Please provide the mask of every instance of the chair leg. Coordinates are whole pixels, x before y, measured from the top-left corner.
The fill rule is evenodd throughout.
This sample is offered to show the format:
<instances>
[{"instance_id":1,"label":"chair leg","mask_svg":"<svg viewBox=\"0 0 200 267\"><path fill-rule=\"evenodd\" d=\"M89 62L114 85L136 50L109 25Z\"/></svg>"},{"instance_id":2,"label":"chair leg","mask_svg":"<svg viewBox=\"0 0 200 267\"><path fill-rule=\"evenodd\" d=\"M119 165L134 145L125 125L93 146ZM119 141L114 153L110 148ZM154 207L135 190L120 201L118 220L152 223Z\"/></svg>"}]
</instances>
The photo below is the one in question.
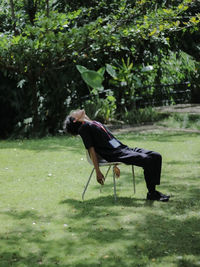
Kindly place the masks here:
<instances>
[{"instance_id":1,"label":"chair leg","mask_svg":"<svg viewBox=\"0 0 200 267\"><path fill-rule=\"evenodd\" d=\"M110 170L111 166L112 165L110 165L106 173L105 178L105 180Z\"/></svg>"},{"instance_id":2,"label":"chair leg","mask_svg":"<svg viewBox=\"0 0 200 267\"><path fill-rule=\"evenodd\" d=\"M115 202L117 200L116 191L116 182L115 178L114 165L113 167L113 177L114 191L114 196Z\"/></svg>"},{"instance_id":3,"label":"chair leg","mask_svg":"<svg viewBox=\"0 0 200 267\"><path fill-rule=\"evenodd\" d=\"M133 181L134 195L136 193L136 189L135 180L134 165L132 165L132 169Z\"/></svg>"},{"instance_id":4,"label":"chair leg","mask_svg":"<svg viewBox=\"0 0 200 267\"><path fill-rule=\"evenodd\" d=\"M95 169L94 167L93 169L86 184L86 185L82 194L82 199L84 202L84 196L89 184L92 177L93 173Z\"/></svg>"},{"instance_id":5,"label":"chair leg","mask_svg":"<svg viewBox=\"0 0 200 267\"><path fill-rule=\"evenodd\" d=\"M110 165L107 170L106 174L104 178L105 178L104 183L105 181L107 176L110 170L111 166L112 165ZM102 189L103 185L101 185L100 188L100 193L102 193Z\"/></svg>"}]
</instances>

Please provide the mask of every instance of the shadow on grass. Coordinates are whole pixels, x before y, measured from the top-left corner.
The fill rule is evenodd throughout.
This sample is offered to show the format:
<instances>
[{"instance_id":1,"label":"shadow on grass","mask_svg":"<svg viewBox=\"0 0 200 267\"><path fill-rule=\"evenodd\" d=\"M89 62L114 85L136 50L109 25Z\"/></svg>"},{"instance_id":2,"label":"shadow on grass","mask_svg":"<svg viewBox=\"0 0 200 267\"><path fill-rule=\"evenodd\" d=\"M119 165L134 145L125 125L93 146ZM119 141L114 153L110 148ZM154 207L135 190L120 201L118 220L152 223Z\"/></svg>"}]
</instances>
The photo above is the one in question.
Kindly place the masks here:
<instances>
[{"instance_id":1,"label":"shadow on grass","mask_svg":"<svg viewBox=\"0 0 200 267\"><path fill-rule=\"evenodd\" d=\"M178 160L175 160L171 161L167 161L167 164L172 165L189 165L193 167L193 166L198 165L199 167L200 161L199 160L193 161L195 160L189 161L191 160L182 160L176 161Z\"/></svg>"},{"instance_id":2,"label":"shadow on grass","mask_svg":"<svg viewBox=\"0 0 200 267\"><path fill-rule=\"evenodd\" d=\"M199 210L200 198L200 190L194 187L190 187L189 192L186 199L176 198L167 203L161 203L162 214L156 213L157 205L154 206L155 202L145 201L144 199L119 197L117 204L116 202L117 207L133 207L132 212L138 212L138 207L144 218L138 223L137 221L129 223L128 228L128 232L124 231L123 227L118 230L117 233L105 229L100 233L92 234L88 226L87 230L90 236L97 240L101 240L102 245L106 242L115 242L116 238L120 243L127 239L134 244L126 247L126 254L128 257L132 256L137 258L137 255L144 255L150 259L161 259L167 257L176 257L172 260L177 263L177 266L197 266L190 257L199 257L200 237L199 230L200 218L195 216L188 216L188 212L194 212ZM64 200L61 204L67 204L74 207L78 210L78 214L74 215L74 218L79 219L86 217L91 217L91 225L89 226L95 225L99 218L105 215L107 208L113 206L113 200L110 196L93 199L82 202L71 199ZM125 216L126 212L118 214L115 210L111 215L115 217L113 221L118 222L118 216ZM139 266L143 266L142 259L139 260L138 265ZM145 208L145 214L140 208ZM109 266L114 266L112 261ZM120 266L126 266L124 262ZM135 265L132 261L133 266L137 266L137 264ZM181 192L183 188L178 189ZM78 233L81 229L77 229Z\"/></svg>"},{"instance_id":3,"label":"shadow on grass","mask_svg":"<svg viewBox=\"0 0 200 267\"><path fill-rule=\"evenodd\" d=\"M114 200L114 196L110 196L112 195L108 196L104 196L92 199L81 201L73 199L67 199L60 202L60 204L68 204L75 207L75 208L80 209L90 207L91 209L94 207L107 207L115 205L117 206L136 207L144 206L144 203L145 199L139 198L121 197L117 197L117 201Z\"/></svg>"},{"instance_id":4,"label":"shadow on grass","mask_svg":"<svg viewBox=\"0 0 200 267\"><path fill-rule=\"evenodd\" d=\"M140 238L143 236L147 242L144 241L142 248L147 254L149 258L157 258L167 256L174 254L179 255L194 255L199 256L200 234L198 236L200 219L195 217L183 220L172 218L166 214L165 216L155 214L154 216L146 216L145 220L141 222L137 229L136 235ZM130 246L127 253L131 253L135 250L135 246Z\"/></svg>"},{"instance_id":5,"label":"shadow on grass","mask_svg":"<svg viewBox=\"0 0 200 267\"><path fill-rule=\"evenodd\" d=\"M150 201L145 198L123 197L117 197L116 201L114 200L114 196L108 195L110 196L104 196L90 199L82 201L74 199L66 199L60 202L60 204L66 204L73 207L77 210L76 214L71 215L73 218L80 219L84 217L89 217L93 218L95 217L98 209L98 217L103 215L107 209L114 206L117 208L124 208L128 207L135 208L146 208L151 210L159 202L155 201ZM179 215L186 214L193 209L198 209L200 202L200 189L198 188L192 187L188 189L188 185L179 185L178 188L174 189L174 186L169 186L168 189L172 192L169 202L165 203L160 203L162 206L162 211L166 211L166 214L175 214Z\"/></svg>"},{"instance_id":6,"label":"shadow on grass","mask_svg":"<svg viewBox=\"0 0 200 267\"><path fill-rule=\"evenodd\" d=\"M30 219L37 220L41 217L37 217L39 216L35 213L37 212L27 210L25 211L19 212L16 210L8 210L6 211L1 211L0 214L8 215L9 216L16 220L20 220L29 218Z\"/></svg>"},{"instance_id":7,"label":"shadow on grass","mask_svg":"<svg viewBox=\"0 0 200 267\"><path fill-rule=\"evenodd\" d=\"M115 204L113 196L105 196L87 199L83 202L70 198L62 200L59 205L63 207L62 214L51 211L56 215L43 216L36 211L28 210L20 212L16 210L9 210L1 211L1 215L10 216L10 224L0 236L0 267L19 267L23 266L34 267L38 266L45 267L53 267L57 266L68 267L95 267L100 266L113 267L117 266L124 267L148 266L152 265L164 266L167 259L166 266L191 267L199 266L200 259L199 255L200 241L199 227L200 223L199 212L200 200L199 177L188 176L174 179L168 183L163 179L162 187L174 193L174 197L167 203L149 202L142 198L119 197ZM52 143L52 147L48 148L51 138L41 144L41 149L53 151L55 149L67 149L62 138ZM131 185L131 172L126 172L120 183L124 191ZM80 140L75 145L68 139L69 151L74 145L77 154L79 151ZM69 221L70 226L61 231L64 221ZM36 151L40 148L35 140L33 146ZM136 183L144 183L144 179L138 179L136 174ZM113 193L111 182L108 186L109 193ZM96 249L95 255L90 252L91 246ZM175 165L183 165L183 161L177 162L173 161ZM30 145L25 145L23 149L32 149ZM35 225L31 225L33 221L42 222ZM52 227L48 229L48 222L52 223ZM148 140L156 139L153 134ZM173 133L169 139L174 138ZM100 252L104 250L106 254L101 253Z\"/></svg>"},{"instance_id":8,"label":"shadow on grass","mask_svg":"<svg viewBox=\"0 0 200 267\"><path fill-rule=\"evenodd\" d=\"M171 261L178 266L197 266L192 257L199 258L200 237L199 232L200 218L196 216L187 216L188 212L192 210L197 212L199 208L200 193L198 188L190 187L189 194L186 199L175 199L167 203L160 203L160 206L151 201L149 202L141 198L137 198L119 197L115 206L113 196L100 197L82 202L71 198L61 201L60 204L68 207L62 219L56 218L52 216L47 218L38 214L37 211L28 210L21 212L7 210L3 212L6 216L10 216L17 223L11 230L0 236L1 241L0 258L0 267L23 266L36 267L34 266L51 267L59 266L66 267L87 267L106 266L111 267L118 266L123 267L146 266L153 260L161 262L167 257L172 257ZM66 229L64 237L59 235L52 238L48 238L51 230L46 227L38 228L29 224L33 220L41 221L44 223L51 222L57 225L62 225L64 216L71 222L70 226ZM109 256L102 254L92 255L88 247L92 244L97 248L112 247L106 252ZM121 220L129 216L130 213L136 214L129 221ZM193 204L189 206L192 196L194 199ZM115 249L116 244L120 244L119 250ZM73 209L77 210L76 213L68 212ZM30 244L34 247L33 251L30 250ZM179 188L179 193L181 192L183 188ZM24 251L23 246L28 248ZM63 262L64 257L67 263ZM121 256L121 249L123 252Z\"/></svg>"},{"instance_id":9,"label":"shadow on grass","mask_svg":"<svg viewBox=\"0 0 200 267\"><path fill-rule=\"evenodd\" d=\"M103 230L99 234L97 230L95 233L90 229L97 224L98 220L104 216L106 221L109 216L114 216L113 222L117 223L120 216L127 216L127 209L125 208L119 215L116 210L110 214L106 215L107 208L113 206L113 197L103 197L92 199L82 202L71 199L64 200L61 204L67 204L76 208L79 213L72 216L78 220L85 217L90 218L91 225L81 227L76 229L77 232L82 231L88 232L89 237L100 241L103 245L107 243L123 242L126 239L130 245L126 247L126 257L139 258L141 259L136 264L132 260L132 265L126 264L122 261L120 266L146 266L146 264L143 265L142 254L150 260L155 259L161 259L167 257L176 257L172 260L177 263L177 266L181 266L181 262L185 266L197 266L192 259L187 259L187 257L199 257L199 251L200 241L199 228L200 218L194 216L190 217L186 215L192 210L197 211L199 206L199 190L191 187L190 192L194 198L192 203L192 198L182 199L173 199L168 203L161 203L162 214L157 213L157 205L154 206L155 202L147 201L143 199L133 198L119 198L116 204L118 208L128 207L128 208L133 207L132 212L138 213L138 207L139 209L139 213L143 213L143 219L139 221L134 221L128 222L128 229L122 227L115 231L108 230L102 226ZM117 265L117 260L112 258L111 263L105 266L114 266L114 261ZM140 209L144 207L144 211Z\"/></svg>"}]
</instances>

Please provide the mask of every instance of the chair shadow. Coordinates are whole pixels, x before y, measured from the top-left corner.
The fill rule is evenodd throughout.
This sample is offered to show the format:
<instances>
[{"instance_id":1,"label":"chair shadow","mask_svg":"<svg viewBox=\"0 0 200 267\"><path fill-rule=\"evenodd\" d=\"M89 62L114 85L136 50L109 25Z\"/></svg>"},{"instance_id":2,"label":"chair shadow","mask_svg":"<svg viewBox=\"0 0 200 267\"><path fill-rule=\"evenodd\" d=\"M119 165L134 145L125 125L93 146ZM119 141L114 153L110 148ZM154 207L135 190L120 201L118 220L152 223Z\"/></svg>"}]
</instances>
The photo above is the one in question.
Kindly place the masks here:
<instances>
[{"instance_id":1,"label":"chair shadow","mask_svg":"<svg viewBox=\"0 0 200 267\"><path fill-rule=\"evenodd\" d=\"M71 198L63 200L58 204L68 204L73 206L76 208L80 208L78 207L85 206L96 207L100 206L107 207L115 205L119 206L132 207L141 207L147 205L147 200L142 198L126 197L117 197L117 200L115 201L113 196L109 195L111 196L103 196L95 198L89 199L87 199L83 201L75 199L71 199Z\"/></svg>"}]
</instances>

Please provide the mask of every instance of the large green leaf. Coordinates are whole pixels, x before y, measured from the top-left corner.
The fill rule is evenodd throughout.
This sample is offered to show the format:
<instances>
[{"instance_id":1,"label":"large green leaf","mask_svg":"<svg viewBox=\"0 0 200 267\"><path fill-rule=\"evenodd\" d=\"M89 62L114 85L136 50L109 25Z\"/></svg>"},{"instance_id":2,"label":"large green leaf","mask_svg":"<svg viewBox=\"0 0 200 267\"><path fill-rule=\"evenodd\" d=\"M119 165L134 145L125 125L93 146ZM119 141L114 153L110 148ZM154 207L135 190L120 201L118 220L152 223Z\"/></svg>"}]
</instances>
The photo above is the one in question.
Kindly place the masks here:
<instances>
[{"instance_id":1,"label":"large green leaf","mask_svg":"<svg viewBox=\"0 0 200 267\"><path fill-rule=\"evenodd\" d=\"M103 80L104 79L102 75L95 71L88 70L83 72L82 71L81 75L84 81L91 87L95 89L99 89L102 90L103 88L102 84Z\"/></svg>"},{"instance_id":2,"label":"large green leaf","mask_svg":"<svg viewBox=\"0 0 200 267\"><path fill-rule=\"evenodd\" d=\"M100 68L97 72L101 75L104 76L105 71L105 67Z\"/></svg>"},{"instance_id":3,"label":"large green leaf","mask_svg":"<svg viewBox=\"0 0 200 267\"><path fill-rule=\"evenodd\" d=\"M88 85L92 88L95 89L102 90L105 88L102 85L102 83L104 79L103 75L105 70L105 68L102 68L98 70L98 72L90 70L89 70L85 67L80 65L76 65L76 67L80 73L82 78L86 83Z\"/></svg>"},{"instance_id":4,"label":"large green leaf","mask_svg":"<svg viewBox=\"0 0 200 267\"><path fill-rule=\"evenodd\" d=\"M110 75L111 77L116 78L117 76L116 72L113 67L109 64L106 64L106 70Z\"/></svg>"},{"instance_id":5,"label":"large green leaf","mask_svg":"<svg viewBox=\"0 0 200 267\"><path fill-rule=\"evenodd\" d=\"M76 67L81 74L86 71L87 71L89 70L85 67L80 65L76 65Z\"/></svg>"}]
</instances>

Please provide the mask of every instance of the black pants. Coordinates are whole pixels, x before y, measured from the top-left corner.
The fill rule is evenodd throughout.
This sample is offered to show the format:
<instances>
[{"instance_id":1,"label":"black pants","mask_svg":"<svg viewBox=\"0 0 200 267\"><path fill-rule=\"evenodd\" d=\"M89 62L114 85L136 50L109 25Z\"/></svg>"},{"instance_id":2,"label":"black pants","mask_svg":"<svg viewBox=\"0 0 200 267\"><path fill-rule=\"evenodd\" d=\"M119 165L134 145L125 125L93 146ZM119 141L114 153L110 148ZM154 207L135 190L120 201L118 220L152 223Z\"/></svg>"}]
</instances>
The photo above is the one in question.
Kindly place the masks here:
<instances>
[{"instance_id":1,"label":"black pants","mask_svg":"<svg viewBox=\"0 0 200 267\"><path fill-rule=\"evenodd\" d=\"M111 160L113 161L117 161L122 162L129 165L135 165L143 168L144 170L144 175L147 186L147 188L149 188L153 185L159 185L160 183L161 174L162 160L162 156L158 153L153 151L149 151L141 148L136 148L132 149L128 147L126 147L121 150L119 154L114 156L115 158Z\"/></svg>"}]
</instances>

